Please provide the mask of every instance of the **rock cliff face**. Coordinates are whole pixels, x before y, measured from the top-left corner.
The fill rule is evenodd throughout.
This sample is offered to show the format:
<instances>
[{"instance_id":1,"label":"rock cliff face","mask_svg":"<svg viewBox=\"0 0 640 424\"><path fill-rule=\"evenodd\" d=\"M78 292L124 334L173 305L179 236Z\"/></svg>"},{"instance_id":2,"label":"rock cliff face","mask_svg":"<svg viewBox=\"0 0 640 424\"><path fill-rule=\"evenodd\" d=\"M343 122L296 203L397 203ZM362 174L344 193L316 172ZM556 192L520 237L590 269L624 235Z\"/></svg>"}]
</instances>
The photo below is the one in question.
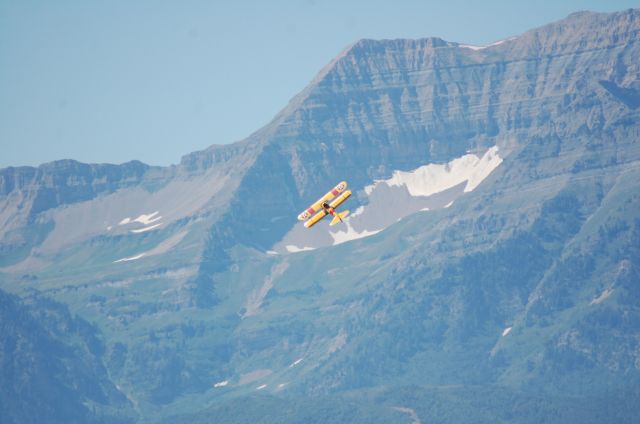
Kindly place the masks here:
<instances>
[{"instance_id":1,"label":"rock cliff face","mask_svg":"<svg viewBox=\"0 0 640 424\"><path fill-rule=\"evenodd\" d=\"M360 408L383 404L390 421L405 412L437 423L464 418L440 412L472 407L494 395L501 405L484 410L484 421L511 420L502 412L514 398L539 421L585 420L579 412L608 392L620 423L635 416L640 372L639 359L640 204L640 10L608 14L582 13L487 47L468 46L433 38L418 40L361 40L346 48L266 126L241 142L193 153L171 168L152 168L136 162L120 165L86 165L64 160L36 168L8 168L0 172L0 287L23 295L35 289L66 304L105 333L106 347L103 358L111 379L122 387L142 418L153 420L215 406L202 414L222 419L236 408L261 414L280 401L251 397L225 402L253 393L291 396L325 414L333 396L347 394ZM347 178L355 194L349 202L353 215L347 226L329 231L322 223L307 233L294 225L295 216L326 189Z\"/></svg>"}]
</instances>

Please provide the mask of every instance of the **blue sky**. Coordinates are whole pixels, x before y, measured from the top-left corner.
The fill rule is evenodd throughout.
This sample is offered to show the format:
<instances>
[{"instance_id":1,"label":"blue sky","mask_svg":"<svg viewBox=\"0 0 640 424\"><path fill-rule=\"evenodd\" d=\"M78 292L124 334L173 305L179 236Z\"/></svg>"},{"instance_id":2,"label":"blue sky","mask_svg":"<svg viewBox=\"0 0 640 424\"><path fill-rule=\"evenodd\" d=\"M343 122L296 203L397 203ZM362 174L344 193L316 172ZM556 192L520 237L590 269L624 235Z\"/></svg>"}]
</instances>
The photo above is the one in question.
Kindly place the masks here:
<instances>
[{"instance_id":1,"label":"blue sky","mask_svg":"<svg viewBox=\"0 0 640 424\"><path fill-rule=\"evenodd\" d=\"M576 10L612 11L640 6L639 1L588 1L556 0L520 1L490 0L473 2L453 0L393 1L302 0L296 1L115 1L66 0L60 1L0 0L0 167L38 164L67 157L85 162L120 163L134 159L158 166L178 163L182 155L208 146L241 140L265 124L345 46L360 38L418 38L432 36L473 44L486 44L565 17Z\"/></svg>"}]
</instances>

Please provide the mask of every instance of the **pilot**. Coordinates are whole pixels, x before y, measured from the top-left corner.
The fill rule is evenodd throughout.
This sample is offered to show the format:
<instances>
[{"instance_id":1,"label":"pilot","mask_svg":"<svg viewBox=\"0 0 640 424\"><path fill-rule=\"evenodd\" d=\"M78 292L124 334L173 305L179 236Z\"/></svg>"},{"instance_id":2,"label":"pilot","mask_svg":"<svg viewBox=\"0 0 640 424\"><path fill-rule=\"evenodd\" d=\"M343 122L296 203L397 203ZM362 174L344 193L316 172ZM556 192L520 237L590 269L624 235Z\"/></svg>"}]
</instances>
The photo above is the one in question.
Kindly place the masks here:
<instances>
[{"instance_id":1,"label":"pilot","mask_svg":"<svg viewBox=\"0 0 640 424\"><path fill-rule=\"evenodd\" d=\"M332 215L330 216L334 216L335 212L335 208L331 207L329 203L325 201L325 202L322 203L322 207L326 213Z\"/></svg>"}]
</instances>

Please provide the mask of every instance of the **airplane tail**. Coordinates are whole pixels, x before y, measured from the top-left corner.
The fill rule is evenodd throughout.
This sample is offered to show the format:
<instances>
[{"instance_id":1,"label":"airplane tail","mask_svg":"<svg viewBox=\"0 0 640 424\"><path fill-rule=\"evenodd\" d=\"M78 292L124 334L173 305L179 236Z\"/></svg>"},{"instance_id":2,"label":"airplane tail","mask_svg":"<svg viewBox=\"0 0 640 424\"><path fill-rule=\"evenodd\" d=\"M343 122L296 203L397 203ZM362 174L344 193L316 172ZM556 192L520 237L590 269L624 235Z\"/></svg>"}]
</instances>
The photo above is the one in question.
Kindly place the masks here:
<instances>
[{"instance_id":1,"label":"airplane tail","mask_svg":"<svg viewBox=\"0 0 640 424\"><path fill-rule=\"evenodd\" d=\"M336 214L336 215L332 220L330 223L330 226L336 225L338 222L342 222L343 218L346 218L348 215L350 211L348 210L341 212Z\"/></svg>"}]
</instances>

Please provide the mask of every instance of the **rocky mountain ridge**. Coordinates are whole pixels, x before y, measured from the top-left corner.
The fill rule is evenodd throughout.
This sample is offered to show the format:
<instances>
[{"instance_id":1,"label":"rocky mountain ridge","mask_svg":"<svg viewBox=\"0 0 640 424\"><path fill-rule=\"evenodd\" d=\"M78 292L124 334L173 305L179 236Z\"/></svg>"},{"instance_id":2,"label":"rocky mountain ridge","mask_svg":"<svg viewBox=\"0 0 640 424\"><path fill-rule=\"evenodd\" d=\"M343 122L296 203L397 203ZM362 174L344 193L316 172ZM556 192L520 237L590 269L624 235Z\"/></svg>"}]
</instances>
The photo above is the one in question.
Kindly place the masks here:
<instances>
[{"instance_id":1,"label":"rocky mountain ridge","mask_svg":"<svg viewBox=\"0 0 640 424\"><path fill-rule=\"evenodd\" d=\"M483 390L505 402L482 417L510 421L500 411L511 396L526 404L540 398L539 419L551 422L567 404L574 419L590 400L610 391L615 404L625 405L618 421L632 420L638 384L639 227L637 178L640 174L639 45L640 11L634 9L612 14L581 13L482 49L433 38L417 40L361 40L343 51L266 126L241 142L188 154L175 167L161 168L132 163L119 166L87 165L64 161L35 168L0 169L0 288L28 298L33 291L63 303L98 329L105 339L104 363L109 377L142 420L156 421L176 416L231 418L239 408L277 418L269 408L284 399L311 405L321 418L334 396L361 410L382 405L378 416L393 421L401 415L446 423L452 416L438 413L481 400ZM316 228L327 241L312 251L285 248L291 242L297 213L325 189L347 178L355 194L349 201L354 232L371 236L339 244L321 223ZM490 164L473 185L469 176L482 158ZM364 216L378 210L384 220ZM291 422L305 413L295 409Z\"/></svg>"}]
</instances>

